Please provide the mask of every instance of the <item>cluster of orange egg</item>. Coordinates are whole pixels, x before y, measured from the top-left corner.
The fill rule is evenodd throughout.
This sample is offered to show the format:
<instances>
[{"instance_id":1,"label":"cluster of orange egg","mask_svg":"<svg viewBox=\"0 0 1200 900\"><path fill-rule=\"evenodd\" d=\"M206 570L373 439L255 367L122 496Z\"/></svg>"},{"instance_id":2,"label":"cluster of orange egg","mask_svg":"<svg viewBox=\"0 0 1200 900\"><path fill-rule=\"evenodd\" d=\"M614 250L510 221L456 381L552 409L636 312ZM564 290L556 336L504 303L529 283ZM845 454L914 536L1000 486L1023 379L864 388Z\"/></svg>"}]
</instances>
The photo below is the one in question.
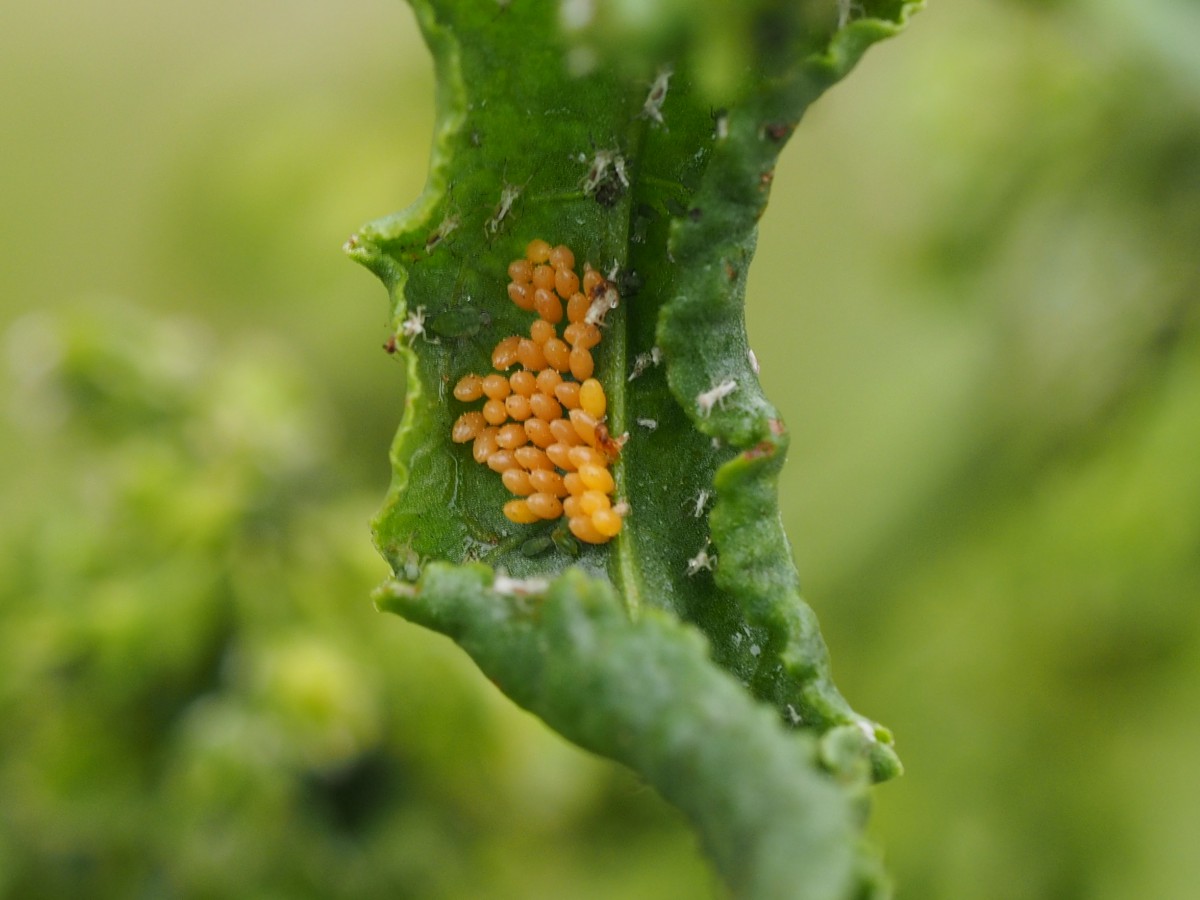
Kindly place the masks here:
<instances>
[{"instance_id":1,"label":"cluster of orange egg","mask_svg":"<svg viewBox=\"0 0 1200 900\"><path fill-rule=\"evenodd\" d=\"M538 239L529 243L525 256L510 263L508 296L520 309L538 314L527 337L513 336L501 340L492 351L492 364L497 371L486 376L467 374L454 387L455 398L466 403L487 398L481 411L464 412L453 425L452 438L457 444L473 441L473 459L499 473L506 488L518 498L505 503L503 513L512 521L523 525L566 516L571 533L586 543L603 544L620 532L626 505L611 502L616 487L608 465L619 455L620 443L610 436L604 422L608 402L602 385L593 377L594 363L591 351L601 340L600 329L588 319L595 300L604 305L612 286L596 271L585 265L582 282L574 270L574 255L569 248ZM568 320L560 338L557 327L564 317ZM519 364L520 368L508 375L500 374Z\"/></svg>"}]
</instances>

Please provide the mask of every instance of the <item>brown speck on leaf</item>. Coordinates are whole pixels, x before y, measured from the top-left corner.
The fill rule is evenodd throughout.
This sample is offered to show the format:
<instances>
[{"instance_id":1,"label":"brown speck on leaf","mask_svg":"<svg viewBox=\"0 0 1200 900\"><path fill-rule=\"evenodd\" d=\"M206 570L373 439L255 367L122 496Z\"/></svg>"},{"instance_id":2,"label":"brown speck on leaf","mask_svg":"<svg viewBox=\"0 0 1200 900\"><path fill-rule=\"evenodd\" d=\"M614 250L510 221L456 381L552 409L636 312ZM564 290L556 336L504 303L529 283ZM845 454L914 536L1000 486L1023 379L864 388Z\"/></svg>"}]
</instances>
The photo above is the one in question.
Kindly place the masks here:
<instances>
[{"instance_id":1,"label":"brown speck on leaf","mask_svg":"<svg viewBox=\"0 0 1200 900\"><path fill-rule=\"evenodd\" d=\"M601 184L596 190L594 196L597 203L606 208L612 208L621 198L624 193L624 188L616 180L609 180Z\"/></svg>"},{"instance_id":2,"label":"brown speck on leaf","mask_svg":"<svg viewBox=\"0 0 1200 900\"><path fill-rule=\"evenodd\" d=\"M793 129L792 125L788 123L769 123L763 127L763 134L770 139L777 142L786 139L791 133Z\"/></svg>"},{"instance_id":3,"label":"brown speck on leaf","mask_svg":"<svg viewBox=\"0 0 1200 900\"><path fill-rule=\"evenodd\" d=\"M747 461L769 456L775 452L775 445L769 441L763 441L754 447L744 452L742 455Z\"/></svg>"},{"instance_id":4,"label":"brown speck on leaf","mask_svg":"<svg viewBox=\"0 0 1200 900\"><path fill-rule=\"evenodd\" d=\"M595 430L598 446L610 460L615 460L619 457L621 449L628 438L627 433L619 438L613 438L604 423L598 423Z\"/></svg>"},{"instance_id":5,"label":"brown speck on leaf","mask_svg":"<svg viewBox=\"0 0 1200 900\"><path fill-rule=\"evenodd\" d=\"M781 436L786 433L786 427L784 422L780 419L769 419L769 426L772 433L776 436Z\"/></svg>"}]
</instances>

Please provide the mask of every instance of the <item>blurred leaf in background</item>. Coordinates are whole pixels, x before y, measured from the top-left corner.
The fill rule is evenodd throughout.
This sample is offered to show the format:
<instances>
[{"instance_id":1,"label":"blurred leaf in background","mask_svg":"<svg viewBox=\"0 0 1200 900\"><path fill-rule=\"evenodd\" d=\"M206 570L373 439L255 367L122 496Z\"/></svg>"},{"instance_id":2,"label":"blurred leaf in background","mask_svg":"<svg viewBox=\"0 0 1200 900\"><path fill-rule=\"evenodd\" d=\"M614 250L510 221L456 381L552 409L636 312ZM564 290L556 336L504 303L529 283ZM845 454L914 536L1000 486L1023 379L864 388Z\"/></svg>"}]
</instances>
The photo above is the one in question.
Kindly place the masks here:
<instances>
[{"instance_id":1,"label":"blurred leaf in background","mask_svg":"<svg viewBox=\"0 0 1200 900\"><path fill-rule=\"evenodd\" d=\"M371 550L366 524L387 487L387 445L403 404L400 371L381 350L388 311L373 279L346 263L337 249L354 224L415 198L424 175L433 113L429 64L404 4L383 0L363 6L213 2L183 7L129 0L93 7L56 0L5 10L0 178L6 418L0 428L3 551L0 570L0 896L698 897L718 894L679 817L618 770L567 747L503 702L448 643L372 611L365 595L386 570ZM895 727L909 773L880 792L873 829L903 898L1190 897L1198 880L1200 651L1200 367L1196 248L1200 230L1200 22L1189 0L933 3L902 40L881 47L810 112L780 164L750 284L749 327L767 388L795 435L781 501L847 697Z\"/></svg>"},{"instance_id":2,"label":"blurred leaf in background","mask_svg":"<svg viewBox=\"0 0 1200 900\"><path fill-rule=\"evenodd\" d=\"M326 436L332 424L327 399L280 344L244 336L223 345L193 321L139 314L111 304L61 315L29 314L8 330L10 354L26 377L15 400L58 458L59 478L39 486L44 510L6 525L2 586L0 733L0 894L13 897L244 896L696 896L710 881L676 815L624 774L568 747L502 701L449 646L405 626L384 628L363 597L384 571L367 539L362 492L340 472Z\"/></svg>"}]
</instances>

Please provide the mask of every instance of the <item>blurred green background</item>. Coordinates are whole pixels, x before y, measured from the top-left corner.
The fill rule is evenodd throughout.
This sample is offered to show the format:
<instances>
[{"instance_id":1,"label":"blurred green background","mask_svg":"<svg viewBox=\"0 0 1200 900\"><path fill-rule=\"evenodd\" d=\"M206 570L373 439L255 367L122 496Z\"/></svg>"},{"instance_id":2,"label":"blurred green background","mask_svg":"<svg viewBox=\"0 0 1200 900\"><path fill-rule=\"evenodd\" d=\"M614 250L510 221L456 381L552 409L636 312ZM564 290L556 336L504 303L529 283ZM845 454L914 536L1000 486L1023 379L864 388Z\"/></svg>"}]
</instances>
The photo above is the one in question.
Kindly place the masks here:
<instances>
[{"instance_id":1,"label":"blurred green background","mask_svg":"<svg viewBox=\"0 0 1200 900\"><path fill-rule=\"evenodd\" d=\"M0 217L5 416L0 424L0 897L684 898L721 896L681 818L625 772L573 749L506 702L447 641L372 611L367 592L385 575L366 527L387 486L386 449L402 408L401 368L382 352L387 306L383 288L339 253L342 240L363 221L406 205L423 186L432 119L431 66L400 0L85 4L9 4L0 16ZM844 694L896 732L908 774L878 791L873 828L903 898L1192 898L1200 877L1200 383L1200 9L1188 0L935 0L902 38L881 46L811 111L780 164L749 291L749 329L766 385L795 436L781 500L810 601L820 614Z\"/></svg>"}]
</instances>

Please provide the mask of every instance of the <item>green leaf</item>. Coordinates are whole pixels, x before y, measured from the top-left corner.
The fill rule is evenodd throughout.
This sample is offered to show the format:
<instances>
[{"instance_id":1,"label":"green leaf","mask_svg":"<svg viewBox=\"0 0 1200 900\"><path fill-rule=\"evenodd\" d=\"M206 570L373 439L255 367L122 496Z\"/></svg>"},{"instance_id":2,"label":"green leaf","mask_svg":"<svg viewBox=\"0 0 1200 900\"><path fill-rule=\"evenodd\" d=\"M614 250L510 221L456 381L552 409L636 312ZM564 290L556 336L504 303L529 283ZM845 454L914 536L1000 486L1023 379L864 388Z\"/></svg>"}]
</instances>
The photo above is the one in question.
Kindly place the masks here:
<instances>
[{"instance_id":1,"label":"green leaf","mask_svg":"<svg viewBox=\"0 0 1200 900\"><path fill-rule=\"evenodd\" d=\"M752 698L769 703L790 732L762 730L762 752L792 759L806 791L838 784L820 766L852 784L861 771L880 781L900 771L888 731L853 712L834 686L815 616L803 601L778 512L775 483L787 449L787 430L758 385L741 312L746 276L778 153L810 103L848 71L871 43L895 33L918 4L883 0L839 30L837 4L713 3L708 13L680 3L600 4L588 23L573 20L589 3L562 6L541 0L459 3L413 2L438 70L438 122L429 186L412 208L367 225L347 243L348 253L380 275L392 295L396 350L407 366L407 408L392 451L393 485L375 525L377 543L397 574L387 607L454 636L509 694L578 742L631 764L693 816L723 872L749 896L773 896L766 872L799 864L782 845L813 829L808 817L781 800L717 828L698 796L716 797L718 768L691 764L636 718L676 709L681 728L706 728L700 689L741 697L740 721L754 719ZM595 369L608 394L608 430L630 436L614 469L619 495L633 507L619 538L602 546L576 545L557 525L515 526L500 513L509 496L498 476L449 439L452 423L465 409L449 391L463 374L491 372L490 349L508 334L527 334L531 318L506 297L507 266L535 236L567 246L617 283L622 303L607 315ZM523 622L519 638L503 635L514 624L479 568L449 570L430 562L484 563L507 578L541 581L574 570L550 589L543 612ZM743 768L746 797L769 793L780 766L763 769L731 729L728 763ZM606 613L576 634L549 611L574 604ZM613 654L591 662L581 643L589 627L600 631ZM838 788L842 808L829 821L846 821L851 798ZM650 681L635 680L619 661L638 666ZM543 684L550 658L559 683ZM817 883L848 884L846 871Z\"/></svg>"},{"instance_id":2,"label":"green leaf","mask_svg":"<svg viewBox=\"0 0 1200 900\"><path fill-rule=\"evenodd\" d=\"M500 688L574 742L629 765L693 819L706 848L739 897L819 898L870 895L882 889L881 874L868 855L856 860L856 814L844 788L817 767L823 750L811 736L785 732L778 719L750 699L738 682L710 663L703 638L668 614L652 610L631 621L609 584L572 570L550 585L496 579L486 567L432 564L418 587L395 580L377 592L379 605L451 636L465 648Z\"/></svg>"}]
</instances>

